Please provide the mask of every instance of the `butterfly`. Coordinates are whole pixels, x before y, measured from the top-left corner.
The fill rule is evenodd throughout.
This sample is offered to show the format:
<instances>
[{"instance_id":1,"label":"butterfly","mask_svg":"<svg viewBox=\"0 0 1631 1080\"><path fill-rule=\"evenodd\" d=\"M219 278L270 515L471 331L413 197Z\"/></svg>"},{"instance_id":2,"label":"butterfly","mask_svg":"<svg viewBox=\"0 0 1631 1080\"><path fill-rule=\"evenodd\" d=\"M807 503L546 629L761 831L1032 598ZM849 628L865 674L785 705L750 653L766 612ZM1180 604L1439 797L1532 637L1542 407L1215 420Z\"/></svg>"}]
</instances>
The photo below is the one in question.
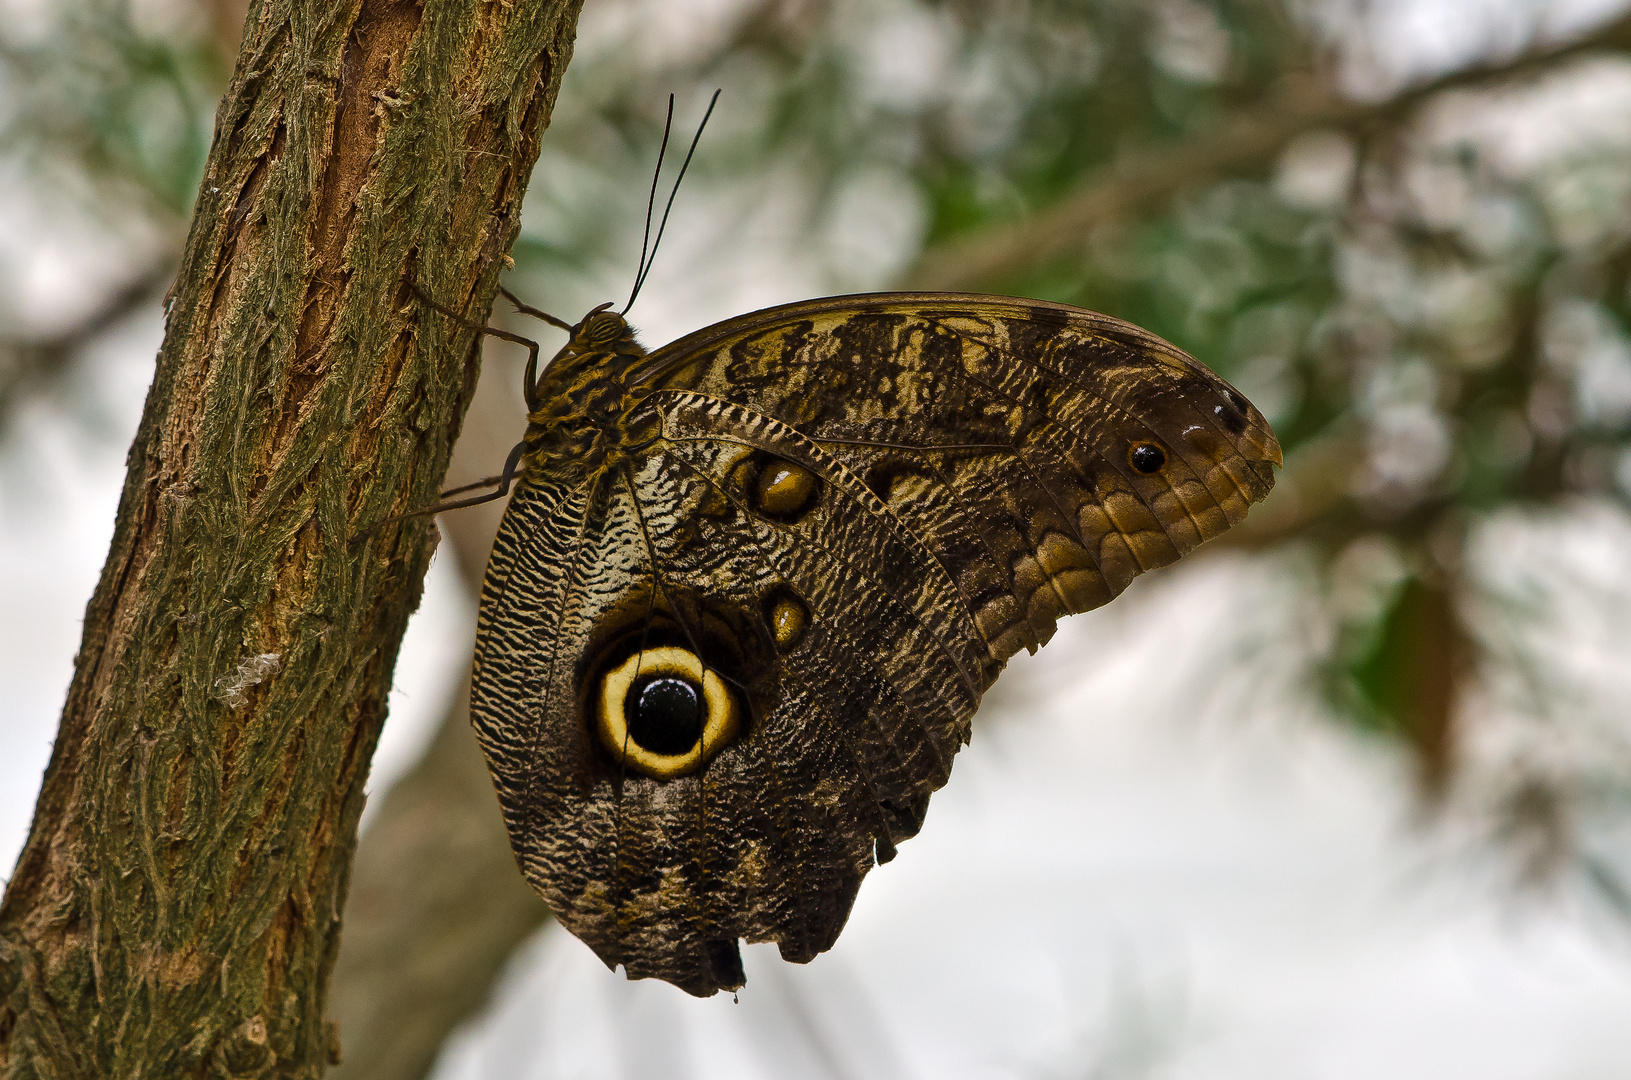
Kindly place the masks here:
<instances>
[{"instance_id":1,"label":"butterfly","mask_svg":"<svg viewBox=\"0 0 1631 1080\"><path fill-rule=\"evenodd\" d=\"M1012 656L1048 642L1060 617L1108 603L1138 574L1169 563L1238 522L1270 491L1282 453L1266 419L1238 391L1181 350L1123 321L1061 304L983 295L900 292L820 298L739 315L647 352L624 315L603 304L572 325L505 294L522 310L569 332L570 340L539 373L537 344L500 330L485 331L530 347L524 385L530 423L497 485L514 491L489 560L480 603L470 709L521 870L567 928L630 978L657 977L700 997L744 985L738 942L776 941L784 960L806 962L835 943L865 874L921 828L931 794L946 782L981 698Z\"/></svg>"}]
</instances>

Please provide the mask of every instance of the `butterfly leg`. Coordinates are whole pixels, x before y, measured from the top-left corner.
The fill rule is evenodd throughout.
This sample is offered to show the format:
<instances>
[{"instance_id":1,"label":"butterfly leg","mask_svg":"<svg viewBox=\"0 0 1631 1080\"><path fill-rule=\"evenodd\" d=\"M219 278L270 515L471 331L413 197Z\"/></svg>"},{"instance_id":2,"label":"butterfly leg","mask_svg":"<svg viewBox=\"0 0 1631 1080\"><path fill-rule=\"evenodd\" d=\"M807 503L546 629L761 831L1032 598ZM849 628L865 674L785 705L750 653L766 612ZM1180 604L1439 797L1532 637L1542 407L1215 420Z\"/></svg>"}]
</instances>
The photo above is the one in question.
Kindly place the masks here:
<instances>
[{"instance_id":1,"label":"butterfly leg","mask_svg":"<svg viewBox=\"0 0 1631 1080\"><path fill-rule=\"evenodd\" d=\"M437 514L441 512L469 507L496 500L508 494L510 487L520 470L520 463L528 445L525 440L515 445L508 455L502 474L443 492L444 496L496 484L495 489L479 496L437 503L429 507L388 517L351 537L353 543L360 541L387 525L413 517Z\"/></svg>"},{"instance_id":2,"label":"butterfly leg","mask_svg":"<svg viewBox=\"0 0 1631 1080\"><path fill-rule=\"evenodd\" d=\"M427 306L466 327L479 333L524 346L528 351L528 360L524 376L523 393L529 412L536 411L539 403L536 387L539 346L537 342L519 335L490 326L473 323L458 312L441 304L428 295L415 281L412 286L415 293ZM565 325L539 312L536 314L550 319L554 324ZM507 290L500 290L514 302L519 304Z\"/></svg>"},{"instance_id":3,"label":"butterfly leg","mask_svg":"<svg viewBox=\"0 0 1631 1080\"><path fill-rule=\"evenodd\" d=\"M455 488L443 490L438 497L444 499L463 492L480 488L489 488L504 482L503 474L491 476Z\"/></svg>"},{"instance_id":4,"label":"butterfly leg","mask_svg":"<svg viewBox=\"0 0 1631 1080\"><path fill-rule=\"evenodd\" d=\"M540 309L525 303L507 288L500 286L499 291L503 296L511 302L518 312L541 320L553 326L571 333L574 327L570 324Z\"/></svg>"}]
</instances>

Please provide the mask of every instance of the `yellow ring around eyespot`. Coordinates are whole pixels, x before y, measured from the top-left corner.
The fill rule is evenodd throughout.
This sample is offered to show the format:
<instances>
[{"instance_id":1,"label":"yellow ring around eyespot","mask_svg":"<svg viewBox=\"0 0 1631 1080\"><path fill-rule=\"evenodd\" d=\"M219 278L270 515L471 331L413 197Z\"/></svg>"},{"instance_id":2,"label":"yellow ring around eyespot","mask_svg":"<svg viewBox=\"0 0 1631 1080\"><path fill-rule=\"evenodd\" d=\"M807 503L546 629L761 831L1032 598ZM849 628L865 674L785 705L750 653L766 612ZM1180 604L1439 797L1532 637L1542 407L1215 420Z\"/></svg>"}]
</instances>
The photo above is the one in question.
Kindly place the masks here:
<instances>
[{"instance_id":1,"label":"yellow ring around eyespot","mask_svg":"<svg viewBox=\"0 0 1631 1080\"><path fill-rule=\"evenodd\" d=\"M615 760L656 779L671 779L696 770L739 731L740 721L736 700L714 669L705 669L696 654L680 647L667 646L648 649L634 654L604 675L596 699L596 731ZM637 744L629 737L624 709L627 696L637 678L650 675L674 675L702 685L706 714L701 737L688 753L673 755L657 754Z\"/></svg>"}]
</instances>

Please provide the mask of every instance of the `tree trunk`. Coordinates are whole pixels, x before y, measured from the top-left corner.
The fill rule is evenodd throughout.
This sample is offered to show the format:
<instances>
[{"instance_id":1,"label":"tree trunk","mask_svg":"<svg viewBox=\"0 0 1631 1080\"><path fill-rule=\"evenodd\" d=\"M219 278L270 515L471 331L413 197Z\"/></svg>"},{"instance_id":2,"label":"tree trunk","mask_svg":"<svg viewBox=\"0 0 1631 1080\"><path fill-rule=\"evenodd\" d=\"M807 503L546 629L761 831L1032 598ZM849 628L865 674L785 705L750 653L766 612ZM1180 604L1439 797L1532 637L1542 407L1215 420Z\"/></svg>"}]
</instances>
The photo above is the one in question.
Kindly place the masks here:
<instances>
[{"instance_id":1,"label":"tree trunk","mask_svg":"<svg viewBox=\"0 0 1631 1080\"><path fill-rule=\"evenodd\" d=\"M474 333L421 304L415 287L480 322L517 229L521 201L570 51L580 0L497 4L474 0L263 0L251 8L236 72L224 101L142 422L134 442L110 556L86 615L83 643L29 838L0 907L0 1066L8 1077L317 1077L338 1054L337 1034L322 1021L367 767L382 721L394 657L434 542L423 518L390 527L357 544L350 537L389 514L434 500L479 364Z\"/></svg>"},{"instance_id":2,"label":"tree trunk","mask_svg":"<svg viewBox=\"0 0 1631 1080\"><path fill-rule=\"evenodd\" d=\"M548 908L519 873L494 789L469 720L467 683L417 765L386 791L358 845L345 917L346 931L333 972L330 1010L341 1026L346 1060L330 1075L343 1080L422 1080L432 1070L446 1036L487 1004L493 986L517 945L531 937L549 918ZM491 473L525 432L526 418L521 392L521 350L512 344L493 341L447 475L454 485ZM452 557L472 596L478 591L505 505L498 501L445 514L439 521L445 544L438 557Z\"/></svg>"}]
</instances>

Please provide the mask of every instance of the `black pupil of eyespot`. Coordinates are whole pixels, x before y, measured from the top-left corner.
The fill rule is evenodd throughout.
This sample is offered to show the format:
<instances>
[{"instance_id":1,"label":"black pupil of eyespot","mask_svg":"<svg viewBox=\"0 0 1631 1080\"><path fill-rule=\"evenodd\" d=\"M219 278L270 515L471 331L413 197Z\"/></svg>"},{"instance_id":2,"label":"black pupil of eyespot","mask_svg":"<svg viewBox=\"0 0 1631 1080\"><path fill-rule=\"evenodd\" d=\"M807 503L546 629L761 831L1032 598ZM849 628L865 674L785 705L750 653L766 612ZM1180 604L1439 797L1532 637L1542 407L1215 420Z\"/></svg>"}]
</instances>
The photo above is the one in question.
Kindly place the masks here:
<instances>
[{"instance_id":1,"label":"black pupil of eyespot","mask_svg":"<svg viewBox=\"0 0 1631 1080\"><path fill-rule=\"evenodd\" d=\"M1229 404L1239 412L1243 414L1247 412L1248 404L1240 394L1230 389L1225 389L1224 395Z\"/></svg>"},{"instance_id":2,"label":"black pupil of eyespot","mask_svg":"<svg viewBox=\"0 0 1631 1080\"><path fill-rule=\"evenodd\" d=\"M1133 448L1130 457L1132 464L1141 472L1148 474L1158 471L1165 462L1166 455L1159 447L1149 444L1142 444Z\"/></svg>"},{"instance_id":3,"label":"black pupil of eyespot","mask_svg":"<svg viewBox=\"0 0 1631 1080\"><path fill-rule=\"evenodd\" d=\"M703 728L703 706L698 688L688 680L670 676L659 676L636 687L626 706L628 732L631 740L650 752L665 755L688 753L700 740Z\"/></svg>"}]
</instances>

